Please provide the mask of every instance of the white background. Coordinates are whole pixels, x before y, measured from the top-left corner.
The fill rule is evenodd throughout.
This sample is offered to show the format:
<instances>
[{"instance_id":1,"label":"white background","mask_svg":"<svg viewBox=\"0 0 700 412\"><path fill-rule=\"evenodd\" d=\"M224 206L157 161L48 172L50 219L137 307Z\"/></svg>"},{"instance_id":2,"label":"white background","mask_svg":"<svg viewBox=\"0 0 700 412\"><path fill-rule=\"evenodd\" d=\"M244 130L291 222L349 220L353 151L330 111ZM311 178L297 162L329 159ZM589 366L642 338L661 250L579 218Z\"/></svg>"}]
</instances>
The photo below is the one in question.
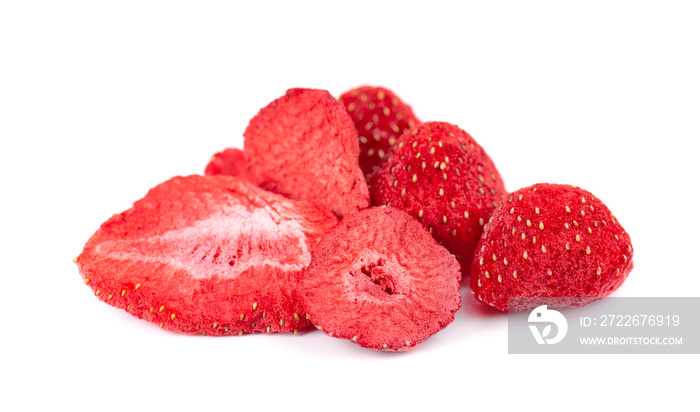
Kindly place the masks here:
<instances>
[{"instance_id":1,"label":"white background","mask_svg":"<svg viewBox=\"0 0 700 412\"><path fill-rule=\"evenodd\" d=\"M206 408L305 410L478 410L633 407L673 410L696 405L698 355L546 356L507 355L507 317L476 306L468 292L454 322L414 351L402 354L376 353L314 331L303 334L214 338L171 334L98 301L83 283L72 261L104 219L127 208L151 187L175 175L202 173L211 154L227 147L241 146L243 129L259 109L291 87L323 88L336 95L361 84L383 85L394 90L424 120L445 120L459 125L473 135L492 156L510 191L538 182L568 183L586 188L602 199L632 236L636 267L615 296L700 296L697 140L700 136L700 9L695 2L491 2L457 7L436 2L386 4L356 1L341 5L320 2L301 5L272 4L242 7L231 2L63 1L59 2L5 1L0 4L0 138L2 291L1 295L0 410L202 410Z\"/></svg>"}]
</instances>

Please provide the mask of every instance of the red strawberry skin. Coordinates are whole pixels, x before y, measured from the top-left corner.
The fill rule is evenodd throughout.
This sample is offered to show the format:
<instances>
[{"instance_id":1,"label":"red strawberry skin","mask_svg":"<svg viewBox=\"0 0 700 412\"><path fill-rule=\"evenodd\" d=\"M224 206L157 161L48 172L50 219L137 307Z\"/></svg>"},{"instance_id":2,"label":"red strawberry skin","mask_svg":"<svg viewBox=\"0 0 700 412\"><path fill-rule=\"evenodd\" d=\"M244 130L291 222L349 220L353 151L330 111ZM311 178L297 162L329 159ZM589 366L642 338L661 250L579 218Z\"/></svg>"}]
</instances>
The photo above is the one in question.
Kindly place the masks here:
<instances>
[{"instance_id":1,"label":"red strawberry skin","mask_svg":"<svg viewBox=\"0 0 700 412\"><path fill-rule=\"evenodd\" d=\"M305 89L289 89L287 93L264 108L251 120L244 134L244 148L250 169L254 171L254 182L263 188L296 200L307 200L331 210L340 218L348 214L369 206L369 195L366 182L358 164L359 149L357 133L353 123L344 107L325 90Z\"/></svg>"},{"instance_id":2,"label":"red strawberry skin","mask_svg":"<svg viewBox=\"0 0 700 412\"><path fill-rule=\"evenodd\" d=\"M477 300L498 310L529 310L545 302L534 298L521 306L509 308L508 297L561 298L559 306L579 306L609 295L623 283L632 268L633 248L628 234L607 207L590 192L573 186L556 184L538 184L512 192L496 209L479 242L472 265L471 288Z\"/></svg>"},{"instance_id":3,"label":"red strawberry skin","mask_svg":"<svg viewBox=\"0 0 700 412\"><path fill-rule=\"evenodd\" d=\"M217 175L240 176L247 178L249 178L251 172L248 166L248 163L242 150L235 148L229 148L213 155L205 170L205 175L210 176Z\"/></svg>"},{"instance_id":4,"label":"red strawberry skin","mask_svg":"<svg viewBox=\"0 0 700 412\"><path fill-rule=\"evenodd\" d=\"M88 241L76 262L85 283L92 288L99 299L168 330L189 333L219 335L258 332L294 332L308 324L296 291L299 275L311 262L311 250L319 239L338 222L331 212L306 202L296 202L260 189L238 177L220 176L189 176L173 178L153 188L130 209L109 219Z\"/></svg>"},{"instance_id":5,"label":"red strawberry skin","mask_svg":"<svg viewBox=\"0 0 700 412\"><path fill-rule=\"evenodd\" d=\"M379 173L373 177L371 187L372 205L389 205L405 211L423 224L438 242L455 255L461 266L463 275L468 275L474 251L485 224L499 201L504 198L506 191L499 173L489 156L470 135L455 125L443 122L426 122L403 134L397 142Z\"/></svg>"},{"instance_id":6,"label":"red strawberry skin","mask_svg":"<svg viewBox=\"0 0 700 412\"><path fill-rule=\"evenodd\" d=\"M403 133L420 123L410 106L401 101L391 90L382 87L362 86L351 90L341 95L339 101L345 106L353 121L358 132L360 145L359 165L367 178L380 169L389 150Z\"/></svg>"},{"instance_id":7,"label":"red strawberry skin","mask_svg":"<svg viewBox=\"0 0 700 412\"><path fill-rule=\"evenodd\" d=\"M366 209L345 218L320 241L313 255L312 263L303 276L300 287L305 309L316 326L330 336L350 340L366 348L388 351L404 351L412 349L453 321L455 313L461 305L459 264L445 248L438 245L418 222L400 210L382 207Z\"/></svg>"}]
</instances>

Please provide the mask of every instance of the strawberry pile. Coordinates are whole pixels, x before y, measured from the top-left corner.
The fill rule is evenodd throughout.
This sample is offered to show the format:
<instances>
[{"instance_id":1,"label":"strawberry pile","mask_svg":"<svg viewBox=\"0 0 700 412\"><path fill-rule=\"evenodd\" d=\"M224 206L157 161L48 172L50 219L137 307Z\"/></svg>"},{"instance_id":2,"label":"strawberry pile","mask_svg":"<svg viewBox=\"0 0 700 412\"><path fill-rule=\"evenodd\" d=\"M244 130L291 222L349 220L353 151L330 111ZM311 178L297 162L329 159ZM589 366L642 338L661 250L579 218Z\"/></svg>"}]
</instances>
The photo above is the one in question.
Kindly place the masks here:
<instances>
[{"instance_id":1,"label":"strawberry pile","mask_svg":"<svg viewBox=\"0 0 700 412\"><path fill-rule=\"evenodd\" d=\"M218 335L282 332L295 333L312 324L325 333L374 350L406 352L450 324L461 306L460 283L467 278L476 301L500 311L526 310L539 305L539 298L556 298L564 306L579 306L608 295L621 286L633 266L631 239L608 208L590 192L570 185L542 183L508 193L493 161L472 136L452 123L432 121L420 122L411 109L387 88L364 86L346 92L336 100L325 90L293 89L258 112L244 132L244 149L230 148L213 155L203 175L177 176L153 188L129 209L108 219L87 242L76 261L82 278L98 299L167 330L193 334ZM528 304L513 304L511 298L527 298Z\"/></svg>"}]
</instances>

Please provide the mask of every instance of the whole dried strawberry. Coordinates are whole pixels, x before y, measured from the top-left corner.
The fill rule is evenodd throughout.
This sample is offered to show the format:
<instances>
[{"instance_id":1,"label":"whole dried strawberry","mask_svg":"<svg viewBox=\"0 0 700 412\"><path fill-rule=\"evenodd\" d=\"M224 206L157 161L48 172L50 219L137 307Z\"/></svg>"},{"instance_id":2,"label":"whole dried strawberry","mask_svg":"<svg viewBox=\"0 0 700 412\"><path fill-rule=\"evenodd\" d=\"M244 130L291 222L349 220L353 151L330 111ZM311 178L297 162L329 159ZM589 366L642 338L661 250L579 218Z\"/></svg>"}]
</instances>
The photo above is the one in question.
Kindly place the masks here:
<instances>
[{"instance_id":1,"label":"whole dried strawberry","mask_svg":"<svg viewBox=\"0 0 700 412\"><path fill-rule=\"evenodd\" d=\"M560 306L578 306L609 295L623 283L632 268L633 250L629 236L606 206L589 192L573 186L556 184L538 184L513 192L500 204L487 225L481 238L472 264L471 287L477 300L502 311L509 311L508 297L543 298L564 298L557 301ZM543 300L529 299L511 310L531 309L542 304Z\"/></svg>"},{"instance_id":2,"label":"whole dried strawberry","mask_svg":"<svg viewBox=\"0 0 700 412\"><path fill-rule=\"evenodd\" d=\"M363 174L358 165L359 150L357 132L345 108L325 90L303 89L290 89L281 97L262 109L250 122L244 134L244 149L249 168L254 172L248 177L261 187L296 200L307 200L329 209L341 218L345 215L369 206L368 188Z\"/></svg>"},{"instance_id":3,"label":"whole dried strawberry","mask_svg":"<svg viewBox=\"0 0 700 412\"><path fill-rule=\"evenodd\" d=\"M313 254L312 263L302 277L300 286L303 303L312 323L328 335L353 341L361 346L376 350L403 351L412 349L454 320L455 313L461 305L459 265L445 248L439 246L419 223L402 211L392 208L369 208L346 217L320 241Z\"/></svg>"},{"instance_id":4,"label":"whole dried strawberry","mask_svg":"<svg viewBox=\"0 0 700 412\"><path fill-rule=\"evenodd\" d=\"M219 176L189 176L174 178L153 188L129 210L111 217L88 241L76 262L85 283L92 288L99 299L168 330L190 333L219 335L258 332L294 332L309 324L297 295L298 278L311 262L311 250L319 239L338 222L331 212L308 203L293 201L258 188L239 177Z\"/></svg>"},{"instance_id":5,"label":"whole dried strawberry","mask_svg":"<svg viewBox=\"0 0 700 412\"><path fill-rule=\"evenodd\" d=\"M410 106L402 102L392 91L381 87L364 86L350 90L340 96L339 100L347 109L359 134L360 148L359 165L367 178L380 169L389 150L395 143L401 134L419 123Z\"/></svg>"},{"instance_id":6,"label":"whole dried strawberry","mask_svg":"<svg viewBox=\"0 0 700 412\"><path fill-rule=\"evenodd\" d=\"M442 122L426 122L403 134L391 151L380 172L373 177L371 187L372 205L389 205L405 211L417 219L426 227L436 240L455 255L461 266L463 275L468 275L474 250L482 232L484 223L488 220L496 205L506 194L502 179L490 158L471 136L457 126Z\"/></svg>"}]
</instances>

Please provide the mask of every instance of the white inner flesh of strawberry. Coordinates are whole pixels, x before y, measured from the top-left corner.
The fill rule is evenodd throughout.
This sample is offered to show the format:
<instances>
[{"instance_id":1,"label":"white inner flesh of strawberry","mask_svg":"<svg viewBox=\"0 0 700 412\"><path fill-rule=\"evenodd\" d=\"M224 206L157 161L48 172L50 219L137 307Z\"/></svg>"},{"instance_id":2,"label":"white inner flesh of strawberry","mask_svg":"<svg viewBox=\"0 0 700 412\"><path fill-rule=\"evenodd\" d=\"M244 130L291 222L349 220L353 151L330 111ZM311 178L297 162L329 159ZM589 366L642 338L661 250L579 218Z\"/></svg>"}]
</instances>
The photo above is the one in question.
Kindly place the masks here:
<instances>
[{"instance_id":1,"label":"white inner flesh of strawberry","mask_svg":"<svg viewBox=\"0 0 700 412\"><path fill-rule=\"evenodd\" d=\"M287 272L301 271L310 264L311 256L303 229L299 221L292 219L281 219L268 207L250 210L240 206L234 206L220 214L213 215L188 227L165 232L161 234L145 238L114 241L106 241L97 246L97 253L110 259L159 263L185 272L196 278L205 278L215 276L234 278L251 268L269 266Z\"/></svg>"},{"instance_id":2,"label":"white inner flesh of strawberry","mask_svg":"<svg viewBox=\"0 0 700 412\"><path fill-rule=\"evenodd\" d=\"M413 283L411 274L390 256L386 256L370 250L363 251L362 258L356 260L346 269L350 275L344 277L343 289L354 299L365 301L377 302L381 301L394 302L401 299L405 292L411 289Z\"/></svg>"}]
</instances>

